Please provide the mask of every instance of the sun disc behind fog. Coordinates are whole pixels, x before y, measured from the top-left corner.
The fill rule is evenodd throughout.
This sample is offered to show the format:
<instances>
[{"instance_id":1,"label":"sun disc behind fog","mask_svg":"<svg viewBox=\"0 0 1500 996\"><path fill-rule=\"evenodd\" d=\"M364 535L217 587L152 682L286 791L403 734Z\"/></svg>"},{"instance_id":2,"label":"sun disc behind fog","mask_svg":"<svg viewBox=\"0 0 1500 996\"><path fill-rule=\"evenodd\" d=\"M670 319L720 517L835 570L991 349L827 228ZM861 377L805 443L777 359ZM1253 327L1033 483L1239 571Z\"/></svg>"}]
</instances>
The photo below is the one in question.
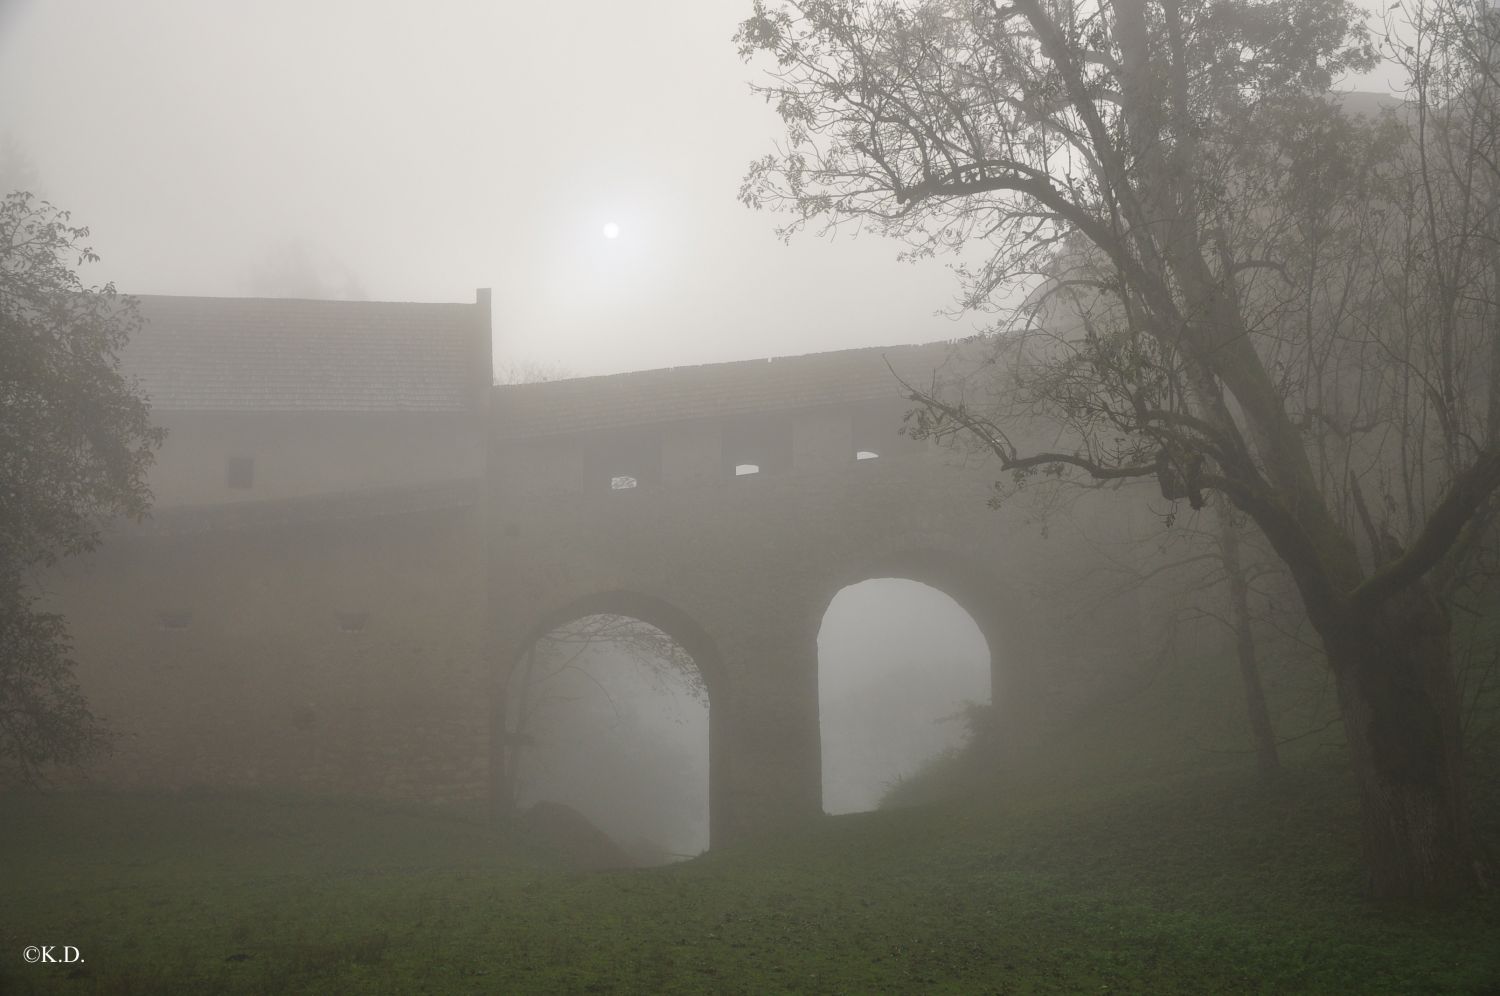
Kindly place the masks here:
<instances>
[{"instance_id":1,"label":"sun disc behind fog","mask_svg":"<svg viewBox=\"0 0 1500 996\"><path fill-rule=\"evenodd\" d=\"M612 221L606 223L602 229L603 236L607 239L613 240L618 238L621 233L620 225Z\"/></svg>"}]
</instances>

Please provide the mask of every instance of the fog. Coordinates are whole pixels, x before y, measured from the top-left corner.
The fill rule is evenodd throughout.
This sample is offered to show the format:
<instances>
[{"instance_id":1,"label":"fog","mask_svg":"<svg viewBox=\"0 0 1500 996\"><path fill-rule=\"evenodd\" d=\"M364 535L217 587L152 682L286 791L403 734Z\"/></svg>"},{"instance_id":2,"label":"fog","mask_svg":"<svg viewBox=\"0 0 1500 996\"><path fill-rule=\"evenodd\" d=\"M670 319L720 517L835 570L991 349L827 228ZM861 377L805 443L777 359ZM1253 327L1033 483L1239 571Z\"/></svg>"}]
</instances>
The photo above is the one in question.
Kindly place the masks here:
<instances>
[{"instance_id":1,"label":"fog","mask_svg":"<svg viewBox=\"0 0 1500 996\"><path fill-rule=\"evenodd\" d=\"M1000 165L1016 129L969 128L962 96L926 96L886 211L1013 186L1036 204L979 234L985 213L922 222L967 246L934 259L856 225L787 235L738 195L751 162L786 147L789 124L750 89L770 67L741 60L732 39L754 0L547 3L357 0L0 0L0 195L23 188L67 211L99 258L44 225L62 265L4 269L1 451L7 540L40 521L38 549L0 563L7 611L42 635L0 619L0 675L39 700L37 762L0 740L1 871L20 897L0 918L11 948L0 989L54 948L80 956L20 992L92 977L97 991L401 991L584 991L590 978L631 977L620 991L760 991L1095 988L1218 971L1200 990L1312 988L1359 966L1410 924L1349 906L1363 949L1316 920L1346 901L1329 869L1354 868L1356 800L1286 770L1338 750L1392 778L1420 746L1424 769L1456 764L1468 732L1440 710L1492 702L1500 656L1448 688L1423 579L1463 523L1417 528L1453 478L1463 425L1442 406L1479 399L1500 366L1440 356L1460 389L1426 398L1403 340L1432 297L1381 294L1386 272L1436 286L1423 253L1327 268L1311 248L1324 193L1356 191L1337 253L1378 255L1390 190L1353 169L1286 185L1309 201L1238 248L1287 164L1246 154L1297 102L1224 142L1213 195L1234 225L1190 227L1192 157L1205 154L1180 91L1215 66L1170 74L1174 111L1155 124L1181 150L1161 190L1135 116L1082 112L1091 144L1036 138L1033 165ZM1247 44L1213 47L1238 8L1211 2L1159 46L1155 20L1098 14L1055 45L1039 18L1018 37L987 21L954 50L954 73L1006 114L1046 116L1057 93L1127 106L1164 51L1242 64L1248 81L1338 19L1332 4L1301 4L1290 27L1248 15ZM959 271L1011 238L999 290L1075 308L1070 329L1039 308L1040 345L993 338L998 312L958 313ZM1455 766L1384 799L1362 778L1366 848L1418 842L1383 868L1399 889L1425 880L1415 818L1380 842L1380 807L1464 796ZM1240 273L1287 284L1301 265L1358 278L1361 299L1325 324L1319 287L1239 294ZM840 80L829 93L871 115L857 152L880 174L889 93ZM123 312L66 282L75 263L88 287L110 282L142 307L114 377L108 332ZM1440 693L1395 710L1386 661L1418 664ZM1061 58L1082 73L1009 82L972 67ZM1251 343L1225 373L1230 318L1276 339L1259 380ZM1284 312L1331 336L1326 362L1278 326ZM900 785L953 806L872 815ZM1213 245L1200 287L1176 287L1182 249ZM131 493L111 500L48 462L57 455ZM1454 952L1412 934L1415 966L1459 966ZM1445 874L1481 870L1455 821ZM974 148L956 159L928 125L960 121ZM1324 414L1326 397L1368 398L1374 421ZM1317 622L1337 631L1350 666L1325 670ZM1336 90L1390 91L1402 72L1389 64ZM1475 490L1463 541L1495 546ZM1133 72L1109 81L1106 27ZM121 509L96 548L86 526L101 508ZM1228 84L1201 102L1210 120L1235 103ZM902 78L912 45L904 25L890 39ZM1092 225L1062 194L1100 198ZM1332 462L1299 464L1298 432ZM1381 721L1336 723L1351 704ZM981 714L992 731L960 754ZM1149 253L1144 218L1171 249ZM1328 827L1350 823L1342 857Z\"/></svg>"},{"instance_id":2,"label":"fog","mask_svg":"<svg viewBox=\"0 0 1500 996\"><path fill-rule=\"evenodd\" d=\"M129 293L365 297L377 300L463 301L479 286L494 287L496 356L588 374L946 338L972 333L977 323L935 315L954 301L952 277L941 260L899 264L893 243L847 230L833 241L803 237L783 246L772 231L785 220L746 210L735 198L748 163L770 150L783 131L772 110L747 90L755 71L741 62L730 39L750 7L741 0L658 0L649 3L501 4L447 0L418 6L341 0L274 0L259 4L12 0L0 8L0 131L33 166L42 192L90 227L103 260L96 273ZM1347 86L1383 90L1394 76L1389 67ZM601 235L608 222L621 227L618 239Z\"/></svg>"},{"instance_id":3,"label":"fog","mask_svg":"<svg viewBox=\"0 0 1500 996\"><path fill-rule=\"evenodd\" d=\"M824 808L832 814L875 809L886 791L936 757L963 744L968 734L962 715L966 705L991 702L990 650L973 619L950 597L926 585L898 579L876 579L848 587L837 595L825 614L819 638L820 725L822 739Z\"/></svg>"},{"instance_id":4,"label":"fog","mask_svg":"<svg viewBox=\"0 0 1500 996\"><path fill-rule=\"evenodd\" d=\"M524 807L544 801L561 802L583 814L641 862L652 863L697 855L709 844L708 702L692 675L658 661L641 662L606 642L544 664L529 693L535 708L528 724L529 745L520 755L516 801Z\"/></svg>"},{"instance_id":5,"label":"fog","mask_svg":"<svg viewBox=\"0 0 1500 996\"><path fill-rule=\"evenodd\" d=\"M729 39L749 8L743 2L655 2L642 5L271 3L248 6L150 1L127 4L14 2L0 9L0 126L5 181L28 185L90 226L101 260L88 275L134 294L469 302L476 287L493 287L494 362L501 369L542 368L579 375L950 338L977 326L936 313L952 302L953 278L941 262L897 263L894 244L852 231L783 244L773 229L782 220L744 209L735 196L748 162L771 147L783 125L747 88L752 75ZM889 785L962 737L962 724L950 718L966 699L988 699L986 650L968 618L921 587L874 581L838 596L820 637L826 807L834 813L871 808ZM641 681L637 670L591 651L554 707L532 758L526 800L541 798L543 784L625 841L645 840L672 853L694 853L706 846L706 710L690 695Z\"/></svg>"},{"instance_id":6,"label":"fog","mask_svg":"<svg viewBox=\"0 0 1500 996\"><path fill-rule=\"evenodd\" d=\"M645 660L607 641L550 656L528 688L527 740L518 774L517 799L523 807L545 801L565 803L590 819L637 859L652 863L695 855L709 845L709 700L688 661L686 670L659 657ZM843 589L828 607L819 635L819 713L822 742L823 808L833 814L875 810L888 789L968 738L962 710L990 700L990 652L974 621L947 595L926 585L898 579L874 579Z\"/></svg>"},{"instance_id":7,"label":"fog","mask_svg":"<svg viewBox=\"0 0 1500 996\"><path fill-rule=\"evenodd\" d=\"M729 40L749 6L739 0L570 4L271 2L251 6L152 0L126 4L25 0L0 6L0 123L10 171L89 225L102 261L90 274L134 293L466 302L477 287L493 287L495 363L505 369L539 366L580 375L944 338L970 333L976 321L935 314L953 300L952 278L942 261L899 263L892 243L846 230L834 239L778 240L775 218L744 209L735 196L748 161L772 147L783 125L747 88L752 75ZM838 812L870 807L888 785L962 734L952 715L963 700L989 696L971 664L956 665L952 687L930 681L932 666L984 657L973 624L927 596L867 586L841 595L824 624L821 673L826 808ZM642 769L674 764L702 796L704 719L679 703L647 707L623 674L597 662L589 670L617 701L611 737L631 731L668 753ZM901 686L898 674L920 674L932 708L910 714L908 731L891 736L874 694ZM703 844L704 820L673 800L671 829L649 828L671 849L691 851ZM901 641L871 634L902 612Z\"/></svg>"},{"instance_id":8,"label":"fog","mask_svg":"<svg viewBox=\"0 0 1500 996\"><path fill-rule=\"evenodd\" d=\"M33 166L43 193L89 226L103 260L95 272L128 293L364 297L376 300L465 301L478 286L494 287L496 358L544 363L586 374L952 337L972 327L933 315L954 296L951 276L940 263L898 264L894 245L873 237L778 242L775 218L746 210L735 198L748 162L770 149L781 123L748 89L750 74L730 40L749 5L735 0L567 4L273 2L249 6L152 0L128 4L23 1L0 6L0 129ZM603 238L606 223L619 225L619 238Z\"/></svg>"}]
</instances>

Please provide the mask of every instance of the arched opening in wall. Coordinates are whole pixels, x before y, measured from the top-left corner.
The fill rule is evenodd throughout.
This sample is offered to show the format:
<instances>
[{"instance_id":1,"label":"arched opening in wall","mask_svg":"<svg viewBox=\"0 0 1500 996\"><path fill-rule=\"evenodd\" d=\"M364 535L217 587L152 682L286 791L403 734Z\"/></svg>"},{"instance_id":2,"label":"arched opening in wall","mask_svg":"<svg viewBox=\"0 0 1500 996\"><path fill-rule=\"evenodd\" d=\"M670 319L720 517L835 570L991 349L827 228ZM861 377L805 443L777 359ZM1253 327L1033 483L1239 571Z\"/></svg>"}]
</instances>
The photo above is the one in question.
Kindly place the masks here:
<instances>
[{"instance_id":1,"label":"arched opening in wall","mask_svg":"<svg viewBox=\"0 0 1500 996\"><path fill-rule=\"evenodd\" d=\"M834 814L872 810L899 781L917 776L936 759L962 746L968 736L967 710L970 705L985 705L991 702L991 649L978 624L957 601L934 587L904 578L878 578L845 587L835 596L824 615L818 638L819 694L824 810Z\"/></svg>"},{"instance_id":2,"label":"arched opening in wall","mask_svg":"<svg viewBox=\"0 0 1500 996\"><path fill-rule=\"evenodd\" d=\"M559 804L577 812L606 835L632 864L655 865L691 857L706 849L709 842L709 736L707 688L694 658L665 631L628 615L589 614L558 624L530 643L513 669L507 697L507 782L519 814L541 803ZM617 863L607 854L582 856L606 865Z\"/></svg>"}]
</instances>

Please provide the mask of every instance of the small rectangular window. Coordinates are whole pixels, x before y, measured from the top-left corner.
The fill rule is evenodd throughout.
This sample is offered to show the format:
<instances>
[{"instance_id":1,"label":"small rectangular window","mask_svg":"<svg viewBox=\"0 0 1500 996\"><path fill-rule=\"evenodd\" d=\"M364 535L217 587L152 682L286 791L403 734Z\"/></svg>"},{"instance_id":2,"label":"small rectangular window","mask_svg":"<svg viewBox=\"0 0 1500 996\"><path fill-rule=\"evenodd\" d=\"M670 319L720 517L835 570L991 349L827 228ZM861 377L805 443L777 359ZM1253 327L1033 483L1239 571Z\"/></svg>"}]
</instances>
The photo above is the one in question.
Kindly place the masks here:
<instances>
[{"instance_id":1,"label":"small rectangular window","mask_svg":"<svg viewBox=\"0 0 1500 996\"><path fill-rule=\"evenodd\" d=\"M253 458L247 457L229 457L227 464L227 487L234 489L248 489L253 486L254 464Z\"/></svg>"},{"instance_id":2,"label":"small rectangular window","mask_svg":"<svg viewBox=\"0 0 1500 996\"><path fill-rule=\"evenodd\" d=\"M661 441L656 431L649 428L605 432L586 441L585 464L588 479L608 484L609 492L643 491L657 487L661 479Z\"/></svg>"}]
</instances>

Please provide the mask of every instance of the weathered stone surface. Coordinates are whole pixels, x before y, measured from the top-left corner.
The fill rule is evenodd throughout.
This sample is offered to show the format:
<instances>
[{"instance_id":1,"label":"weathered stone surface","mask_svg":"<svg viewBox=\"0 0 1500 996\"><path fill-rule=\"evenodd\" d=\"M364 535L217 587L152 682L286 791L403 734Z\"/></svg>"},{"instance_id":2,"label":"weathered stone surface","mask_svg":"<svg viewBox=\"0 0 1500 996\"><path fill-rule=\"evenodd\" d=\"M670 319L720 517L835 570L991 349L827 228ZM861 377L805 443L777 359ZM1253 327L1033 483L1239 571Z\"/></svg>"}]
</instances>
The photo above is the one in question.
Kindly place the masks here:
<instances>
[{"instance_id":1,"label":"weathered stone surface","mask_svg":"<svg viewBox=\"0 0 1500 996\"><path fill-rule=\"evenodd\" d=\"M667 631L697 662L710 698L710 825L714 843L795 824L821 812L817 635L825 608L842 587L873 577L904 577L943 589L970 613L989 642L999 722L1022 735L1115 686L1104 662L1136 653L1145 605L1103 572L1144 516L1120 495L1087 494L1050 517L1045 535L1025 497L991 511L992 462L898 435L905 403L882 350L860 351L497 388L465 413L173 412L181 444L162 465L157 521L117 533L96 555L64 563L48 581L53 607L68 614L89 701L123 733L119 752L91 774L100 783L131 786L262 786L394 798L441 800L493 798L502 768L504 697L511 669L530 642L558 625L595 612L633 616ZM894 364L911 378L963 368L950 346L891 350ZM253 453L258 491L224 490L224 457Z\"/></svg>"},{"instance_id":2,"label":"weathered stone surface","mask_svg":"<svg viewBox=\"0 0 1500 996\"><path fill-rule=\"evenodd\" d=\"M500 679L536 637L569 620L597 612L636 616L674 636L697 660L710 697L710 833L714 843L795 823L822 810L816 635L825 610L840 588L873 577L905 577L942 589L970 612L991 645L994 693L1003 721L1017 732L1045 727L1048 714L1064 712L1109 687L1101 661L1136 653L1142 612L1135 590L1112 591L1112 579L1091 576L1091 567L1107 563L1098 545L1128 540L1134 519L1122 495L1085 495L1054 515L1045 534L1025 496L997 512L988 508L993 463L898 434L906 404L880 349L496 389L490 455L490 639ZM607 430L643 463L639 471L600 460L589 435L604 431L610 415L601 398L621 403L620 418ZM952 366L951 347L902 348L906 371ZM717 416L703 383L714 384L729 415ZM610 488L622 473L637 480L635 488ZM734 467L761 464L761 473L736 477Z\"/></svg>"}]
</instances>

